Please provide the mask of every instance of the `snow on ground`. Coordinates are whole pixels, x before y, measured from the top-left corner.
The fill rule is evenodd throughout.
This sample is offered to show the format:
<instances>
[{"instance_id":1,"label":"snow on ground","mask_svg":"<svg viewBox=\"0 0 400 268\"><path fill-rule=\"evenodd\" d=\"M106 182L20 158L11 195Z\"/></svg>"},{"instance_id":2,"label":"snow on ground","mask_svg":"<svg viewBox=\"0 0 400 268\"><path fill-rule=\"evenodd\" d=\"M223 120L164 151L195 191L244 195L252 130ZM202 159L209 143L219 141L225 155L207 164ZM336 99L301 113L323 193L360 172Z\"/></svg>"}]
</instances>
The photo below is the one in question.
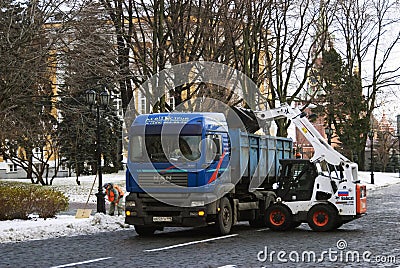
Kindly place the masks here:
<instances>
[{"instance_id":1,"label":"snow on ground","mask_svg":"<svg viewBox=\"0 0 400 268\"><path fill-rule=\"evenodd\" d=\"M370 184L371 180L371 176L370 172L364 172L360 171L358 175L361 182L367 186L367 190L373 190L384 187L394 184L400 183L400 180L399 173L390 173L374 172L374 184Z\"/></svg>"},{"instance_id":2,"label":"snow on ground","mask_svg":"<svg viewBox=\"0 0 400 268\"><path fill-rule=\"evenodd\" d=\"M91 176L85 176L79 177L80 185L77 185L75 177L55 178L53 182L53 188L62 192L68 197L70 202L85 203L87 202L90 193L89 203L96 203L96 198L95 193L97 193L99 185L98 182L98 178L93 175ZM113 174L103 174L102 180L102 184L109 182L118 184L123 190L125 187L125 171L120 171L119 173Z\"/></svg>"},{"instance_id":3,"label":"snow on ground","mask_svg":"<svg viewBox=\"0 0 400 268\"><path fill-rule=\"evenodd\" d=\"M76 219L75 216L65 215L57 215L55 218L43 220L33 215L29 220L0 221L0 243L17 242L45 239L58 237L82 235L122 230L129 228L134 229L128 225L124 224L124 217L120 216L111 216L92 212L91 218L80 219ZM89 203L95 203L96 199L94 195L98 190L98 180L94 182L95 176L85 176L79 178L81 185L77 185L74 178L56 178L53 183L53 188L61 191L68 196L71 202L84 203L87 201L91 189L93 185L92 193L89 199ZM400 183L399 173L385 173L375 172L375 185L370 184L370 172L359 172L359 177L362 183L366 183L368 191L370 191L393 184ZM108 182L116 183L124 187L125 185L125 173L121 172L117 174L106 174L103 178L103 183Z\"/></svg>"},{"instance_id":4,"label":"snow on ground","mask_svg":"<svg viewBox=\"0 0 400 268\"><path fill-rule=\"evenodd\" d=\"M37 240L60 237L82 235L103 232L117 231L125 228L129 228L129 225L124 224L124 216L112 216L96 213L95 215L84 219L77 219L73 216L63 215L59 215L54 218L44 220L44 219L33 217L29 220L22 220L0 221L0 243L13 242L18 242L30 240Z\"/></svg>"},{"instance_id":5,"label":"snow on ground","mask_svg":"<svg viewBox=\"0 0 400 268\"><path fill-rule=\"evenodd\" d=\"M88 218L80 219L75 218L76 209L71 211L70 215L57 215L55 218L45 219L38 218L37 215L31 215L31 219L27 220L22 220L0 221L0 243L15 242L44 239L67 236L72 236L122 230L128 228L134 228L124 224L124 216L112 216L106 215L92 211L92 215ZM84 208L84 203L86 203L90 193L89 203L96 203L96 197L95 195L98 191L98 181L96 176L84 176L79 177L80 185L77 185L76 178L72 177L64 178L55 178L51 187L62 192L69 197L69 201L83 204L78 208ZM116 183L125 189L125 172L122 171L117 174L103 174L103 184L109 182ZM9 181L16 181L29 182L25 179L17 180L8 180Z\"/></svg>"}]
</instances>

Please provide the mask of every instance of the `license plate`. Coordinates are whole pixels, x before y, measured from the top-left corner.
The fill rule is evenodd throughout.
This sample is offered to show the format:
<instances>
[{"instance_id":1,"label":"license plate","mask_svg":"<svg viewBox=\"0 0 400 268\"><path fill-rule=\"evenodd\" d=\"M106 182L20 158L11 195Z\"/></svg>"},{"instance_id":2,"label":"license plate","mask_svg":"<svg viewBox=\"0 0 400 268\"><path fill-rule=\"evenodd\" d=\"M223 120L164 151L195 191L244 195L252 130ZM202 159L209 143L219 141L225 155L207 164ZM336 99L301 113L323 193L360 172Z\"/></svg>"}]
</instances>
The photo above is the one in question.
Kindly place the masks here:
<instances>
[{"instance_id":1,"label":"license plate","mask_svg":"<svg viewBox=\"0 0 400 268\"><path fill-rule=\"evenodd\" d=\"M172 217L153 217L153 222L172 222Z\"/></svg>"}]
</instances>

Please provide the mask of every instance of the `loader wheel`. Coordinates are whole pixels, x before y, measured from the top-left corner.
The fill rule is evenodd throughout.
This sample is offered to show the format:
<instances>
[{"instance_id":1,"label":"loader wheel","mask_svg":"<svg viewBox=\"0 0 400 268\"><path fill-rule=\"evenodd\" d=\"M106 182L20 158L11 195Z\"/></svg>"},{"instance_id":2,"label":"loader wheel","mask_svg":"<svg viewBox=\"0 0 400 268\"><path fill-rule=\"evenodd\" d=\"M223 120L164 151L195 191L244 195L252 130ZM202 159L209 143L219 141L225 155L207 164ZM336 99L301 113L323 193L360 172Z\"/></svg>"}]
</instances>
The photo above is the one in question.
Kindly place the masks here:
<instances>
[{"instance_id":1,"label":"loader wheel","mask_svg":"<svg viewBox=\"0 0 400 268\"><path fill-rule=\"evenodd\" d=\"M308 213L308 223L311 229L319 232L330 231L337 228L338 220L338 214L336 210L330 206L328 205L322 204L318 204L311 208L309 212Z\"/></svg>"},{"instance_id":2,"label":"loader wheel","mask_svg":"<svg viewBox=\"0 0 400 268\"><path fill-rule=\"evenodd\" d=\"M233 225L233 216L232 209L231 205L229 201L226 197L223 197L220 202L220 210L218 214L217 215L216 226L216 230L218 234L225 235L230 233L232 225Z\"/></svg>"},{"instance_id":3,"label":"loader wheel","mask_svg":"<svg viewBox=\"0 0 400 268\"><path fill-rule=\"evenodd\" d=\"M266 214L266 220L267 226L271 229L275 231L284 231L292 228L293 225L292 214L288 208L280 204L274 204L267 209Z\"/></svg>"},{"instance_id":4,"label":"loader wheel","mask_svg":"<svg viewBox=\"0 0 400 268\"><path fill-rule=\"evenodd\" d=\"M134 225L135 230L138 235L141 236L150 236L154 235L154 233L157 229L156 227L148 226L138 225Z\"/></svg>"}]
</instances>

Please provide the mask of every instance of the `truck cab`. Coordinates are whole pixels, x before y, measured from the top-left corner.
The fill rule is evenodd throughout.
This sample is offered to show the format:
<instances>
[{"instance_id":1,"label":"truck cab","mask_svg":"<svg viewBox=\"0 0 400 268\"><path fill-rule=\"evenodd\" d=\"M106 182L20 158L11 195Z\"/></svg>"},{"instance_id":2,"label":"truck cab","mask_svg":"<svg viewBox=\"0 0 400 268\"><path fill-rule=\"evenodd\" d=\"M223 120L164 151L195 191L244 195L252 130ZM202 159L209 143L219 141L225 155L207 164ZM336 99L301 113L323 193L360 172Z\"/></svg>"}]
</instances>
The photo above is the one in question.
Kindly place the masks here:
<instances>
[{"instance_id":1,"label":"truck cab","mask_svg":"<svg viewBox=\"0 0 400 268\"><path fill-rule=\"evenodd\" d=\"M127 175L127 189L130 193L126 199L126 223L135 225L136 230L143 233L152 232L165 226L207 226L207 219L215 217L216 208L217 192L229 191L233 186L229 181L229 172L228 165L230 157L230 145L227 127L224 115L217 113L165 113L165 114L140 115L132 125L130 131L130 142ZM224 177L227 183L221 182Z\"/></svg>"},{"instance_id":2,"label":"truck cab","mask_svg":"<svg viewBox=\"0 0 400 268\"><path fill-rule=\"evenodd\" d=\"M302 159L287 159L283 160L280 160L281 168L280 177L278 182L278 186L276 190L277 195L284 201L290 202L291 201L306 201L311 200L313 192L314 184L315 180L318 175L317 167L308 160Z\"/></svg>"}]
</instances>

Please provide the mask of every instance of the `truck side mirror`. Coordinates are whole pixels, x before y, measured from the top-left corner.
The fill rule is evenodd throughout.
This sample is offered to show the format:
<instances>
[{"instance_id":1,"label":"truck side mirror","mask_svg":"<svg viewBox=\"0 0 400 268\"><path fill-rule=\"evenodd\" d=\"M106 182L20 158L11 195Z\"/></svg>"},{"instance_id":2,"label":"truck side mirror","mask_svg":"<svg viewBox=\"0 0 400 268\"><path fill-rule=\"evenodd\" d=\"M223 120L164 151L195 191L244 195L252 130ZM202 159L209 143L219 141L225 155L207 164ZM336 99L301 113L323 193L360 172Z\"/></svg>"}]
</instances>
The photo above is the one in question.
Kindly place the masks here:
<instances>
[{"instance_id":1,"label":"truck side mirror","mask_svg":"<svg viewBox=\"0 0 400 268\"><path fill-rule=\"evenodd\" d=\"M222 136L217 134L213 134L215 135L209 135L206 137L206 141L207 147L206 145L207 150L206 157L206 162L209 162L207 163L214 161L219 160L222 154Z\"/></svg>"}]
</instances>

